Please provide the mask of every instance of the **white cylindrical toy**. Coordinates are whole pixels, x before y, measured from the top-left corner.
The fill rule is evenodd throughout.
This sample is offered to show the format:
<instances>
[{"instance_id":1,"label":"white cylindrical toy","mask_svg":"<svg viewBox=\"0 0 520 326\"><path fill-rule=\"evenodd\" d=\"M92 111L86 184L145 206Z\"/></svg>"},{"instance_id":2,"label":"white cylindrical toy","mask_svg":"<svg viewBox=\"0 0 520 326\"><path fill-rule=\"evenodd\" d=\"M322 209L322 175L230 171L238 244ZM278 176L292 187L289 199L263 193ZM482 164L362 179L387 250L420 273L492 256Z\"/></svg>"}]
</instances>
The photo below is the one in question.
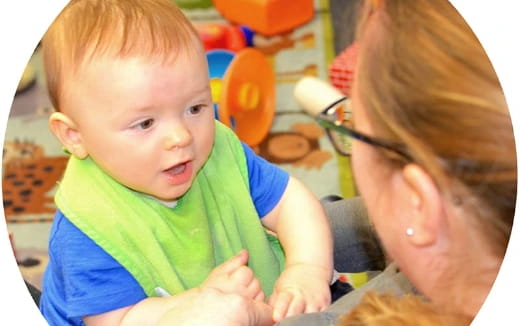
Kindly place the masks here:
<instances>
[{"instance_id":1,"label":"white cylindrical toy","mask_svg":"<svg viewBox=\"0 0 520 326\"><path fill-rule=\"evenodd\" d=\"M330 84L316 77L306 76L298 81L294 89L294 96L299 105L308 113L313 116L316 116L330 104L346 96Z\"/></svg>"}]
</instances>

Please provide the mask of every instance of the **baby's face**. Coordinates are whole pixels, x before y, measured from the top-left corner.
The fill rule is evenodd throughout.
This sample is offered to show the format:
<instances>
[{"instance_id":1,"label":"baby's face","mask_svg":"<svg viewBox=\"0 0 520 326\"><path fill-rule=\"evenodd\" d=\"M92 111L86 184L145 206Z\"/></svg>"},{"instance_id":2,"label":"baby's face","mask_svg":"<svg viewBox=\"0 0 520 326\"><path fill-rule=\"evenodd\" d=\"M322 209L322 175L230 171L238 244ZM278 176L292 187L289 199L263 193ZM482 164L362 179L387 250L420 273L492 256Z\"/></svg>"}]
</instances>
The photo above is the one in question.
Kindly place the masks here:
<instances>
[{"instance_id":1,"label":"baby's face","mask_svg":"<svg viewBox=\"0 0 520 326\"><path fill-rule=\"evenodd\" d=\"M109 174L121 183L134 190L151 195L162 200L173 200L183 195L190 187L197 173L209 156L214 140L214 113L209 83L206 59L202 52L197 55L180 55L171 63L150 62L144 59L132 58L125 59L115 58L107 58L93 61L84 67L70 84L64 97L64 105L68 109L67 113L77 125L81 139L90 157Z\"/></svg>"}]
</instances>

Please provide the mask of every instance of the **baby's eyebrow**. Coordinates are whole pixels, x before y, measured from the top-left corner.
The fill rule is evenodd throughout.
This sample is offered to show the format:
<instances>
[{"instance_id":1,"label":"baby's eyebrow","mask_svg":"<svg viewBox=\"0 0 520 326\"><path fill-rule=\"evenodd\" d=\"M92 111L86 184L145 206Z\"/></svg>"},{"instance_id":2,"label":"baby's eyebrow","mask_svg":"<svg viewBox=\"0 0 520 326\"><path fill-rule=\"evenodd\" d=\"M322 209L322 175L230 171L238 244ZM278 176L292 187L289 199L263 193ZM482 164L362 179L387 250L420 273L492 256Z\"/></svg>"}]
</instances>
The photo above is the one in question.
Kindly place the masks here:
<instances>
[{"instance_id":1,"label":"baby's eyebrow","mask_svg":"<svg viewBox=\"0 0 520 326\"><path fill-rule=\"evenodd\" d=\"M211 91L211 88L209 83L205 85L203 85L205 86L199 89L194 92L196 94L201 94L206 93Z\"/></svg>"},{"instance_id":2,"label":"baby's eyebrow","mask_svg":"<svg viewBox=\"0 0 520 326\"><path fill-rule=\"evenodd\" d=\"M154 109L152 105L134 105L129 108L129 110L131 110L136 113L143 113L148 112Z\"/></svg>"},{"instance_id":3,"label":"baby's eyebrow","mask_svg":"<svg viewBox=\"0 0 520 326\"><path fill-rule=\"evenodd\" d=\"M213 97L211 89L209 85L207 87L201 88L195 91L190 93L189 98L190 100L194 100L203 101L209 100L213 101Z\"/></svg>"},{"instance_id":4,"label":"baby's eyebrow","mask_svg":"<svg viewBox=\"0 0 520 326\"><path fill-rule=\"evenodd\" d=\"M137 110L141 111L145 111L149 110L153 108L153 105L151 104L145 104L147 103L142 104L136 103L137 104L133 107Z\"/></svg>"}]
</instances>

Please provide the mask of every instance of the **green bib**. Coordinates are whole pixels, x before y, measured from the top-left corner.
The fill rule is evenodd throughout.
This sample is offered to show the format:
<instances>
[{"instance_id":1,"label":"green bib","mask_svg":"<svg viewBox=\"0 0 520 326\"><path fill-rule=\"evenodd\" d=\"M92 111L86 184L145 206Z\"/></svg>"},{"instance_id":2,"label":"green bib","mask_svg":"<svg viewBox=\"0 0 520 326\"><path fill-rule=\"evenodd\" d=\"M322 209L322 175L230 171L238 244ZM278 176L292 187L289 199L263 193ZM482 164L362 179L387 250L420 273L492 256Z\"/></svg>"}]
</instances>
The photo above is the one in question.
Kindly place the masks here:
<instances>
[{"instance_id":1,"label":"green bib","mask_svg":"<svg viewBox=\"0 0 520 326\"><path fill-rule=\"evenodd\" d=\"M284 257L279 242L264 229L257 214L250 195L246 159L242 147L234 132L216 121L215 143L210 156L186 194L179 199L176 207L170 208L154 199L131 190L117 182L105 173L89 158L81 160L71 156L55 197L56 205L67 218L129 271L140 284L148 296L155 296L155 287L161 287L174 294L200 285L214 267L236 254L245 247L249 252L249 266L260 281L267 297L271 294L276 280L283 269Z\"/></svg>"}]
</instances>

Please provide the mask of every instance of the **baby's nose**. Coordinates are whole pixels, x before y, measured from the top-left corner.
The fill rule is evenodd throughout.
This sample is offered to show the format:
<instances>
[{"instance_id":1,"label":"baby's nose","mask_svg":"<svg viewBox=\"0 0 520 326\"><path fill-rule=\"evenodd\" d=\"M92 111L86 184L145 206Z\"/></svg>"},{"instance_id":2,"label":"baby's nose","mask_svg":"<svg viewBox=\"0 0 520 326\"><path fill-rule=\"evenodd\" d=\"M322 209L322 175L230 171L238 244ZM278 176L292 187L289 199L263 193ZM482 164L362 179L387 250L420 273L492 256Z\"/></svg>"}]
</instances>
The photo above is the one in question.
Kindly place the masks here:
<instances>
[{"instance_id":1,"label":"baby's nose","mask_svg":"<svg viewBox=\"0 0 520 326\"><path fill-rule=\"evenodd\" d=\"M167 151L175 148L184 147L190 144L193 138L191 133L189 129L185 126L181 124L176 124L176 125L166 138L164 142L164 147Z\"/></svg>"}]
</instances>

